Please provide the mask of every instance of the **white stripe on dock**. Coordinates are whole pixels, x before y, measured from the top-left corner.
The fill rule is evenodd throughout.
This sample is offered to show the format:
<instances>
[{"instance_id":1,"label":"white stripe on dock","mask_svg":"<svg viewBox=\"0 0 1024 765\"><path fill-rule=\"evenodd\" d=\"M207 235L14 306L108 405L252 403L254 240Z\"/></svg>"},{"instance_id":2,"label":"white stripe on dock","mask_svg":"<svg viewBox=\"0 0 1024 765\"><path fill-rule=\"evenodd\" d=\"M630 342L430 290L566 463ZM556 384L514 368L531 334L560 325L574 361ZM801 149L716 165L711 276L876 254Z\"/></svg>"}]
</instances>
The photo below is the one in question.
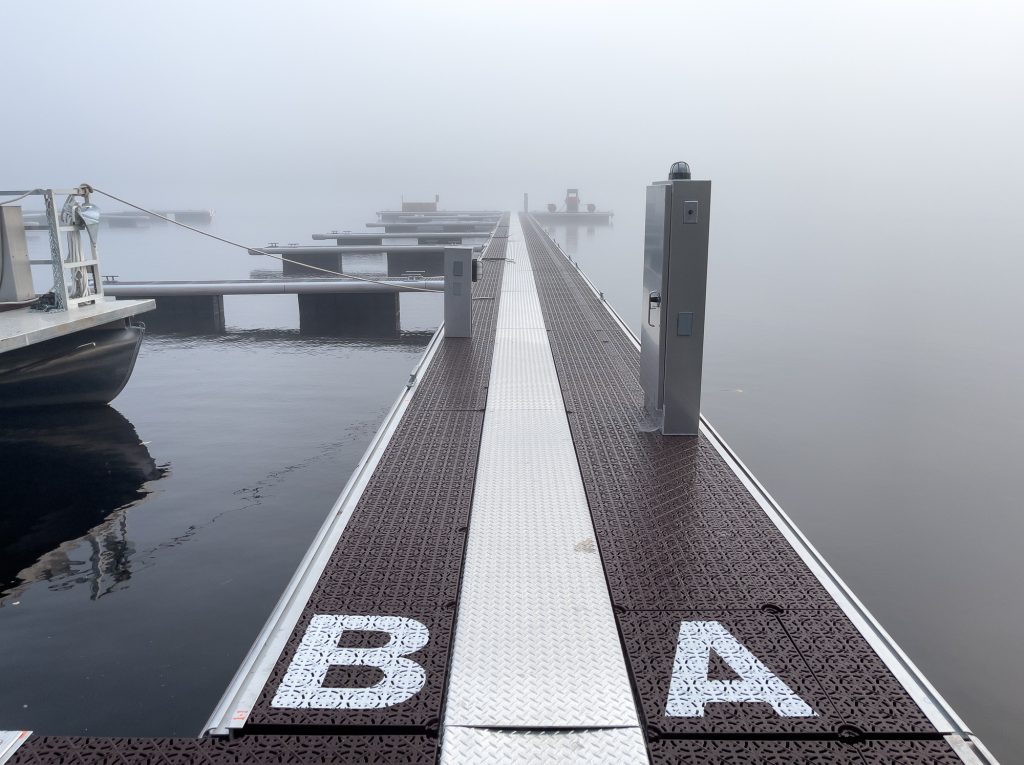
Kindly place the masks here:
<instances>
[{"instance_id":1,"label":"white stripe on dock","mask_svg":"<svg viewBox=\"0 0 1024 765\"><path fill-rule=\"evenodd\" d=\"M446 705L441 762L515 761L648 762L573 444L521 226L513 214L502 287L486 415L483 430Z\"/></svg>"}]
</instances>

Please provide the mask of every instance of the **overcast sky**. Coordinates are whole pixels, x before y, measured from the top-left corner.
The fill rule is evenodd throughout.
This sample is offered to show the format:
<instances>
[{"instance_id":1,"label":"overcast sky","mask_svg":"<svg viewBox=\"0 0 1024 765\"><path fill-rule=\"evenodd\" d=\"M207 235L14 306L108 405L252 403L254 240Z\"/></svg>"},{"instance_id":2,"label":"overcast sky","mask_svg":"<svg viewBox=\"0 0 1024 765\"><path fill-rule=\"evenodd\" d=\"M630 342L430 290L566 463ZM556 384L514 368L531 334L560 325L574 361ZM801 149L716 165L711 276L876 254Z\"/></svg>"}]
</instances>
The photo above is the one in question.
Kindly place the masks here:
<instances>
[{"instance_id":1,"label":"overcast sky","mask_svg":"<svg viewBox=\"0 0 1024 765\"><path fill-rule=\"evenodd\" d=\"M964 177L944 194L964 194L964 183L1017 185L1022 173L1024 26L1020 2L751 2L747 3L353 2L182 0L163 2L7 2L4 6L5 115L0 130L5 145L0 173L7 187L86 181L146 197L160 189L207 189L220 195L261 183L291 193L345 186L379 194L421 196L437 191L454 203L515 205L531 189L539 203L560 198L566 186L580 186L586 201L641 205L642 187L676 159L690 160L697 175L759 195L769 186L758 178L784 179L787 188L871 189L868 176L913 194Z\"/></svg>"}]
</instances>

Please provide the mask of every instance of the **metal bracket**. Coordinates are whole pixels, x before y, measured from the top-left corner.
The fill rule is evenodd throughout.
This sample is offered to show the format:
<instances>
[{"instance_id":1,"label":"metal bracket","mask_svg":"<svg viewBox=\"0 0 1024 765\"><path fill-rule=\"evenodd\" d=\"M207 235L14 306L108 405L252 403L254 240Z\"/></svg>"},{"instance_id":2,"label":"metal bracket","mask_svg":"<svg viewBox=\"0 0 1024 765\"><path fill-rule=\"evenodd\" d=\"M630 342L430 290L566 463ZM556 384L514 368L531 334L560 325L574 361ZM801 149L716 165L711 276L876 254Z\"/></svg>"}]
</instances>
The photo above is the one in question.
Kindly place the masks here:
<instances>
[{"instance_id":1,"label":"metal bracket","mask_svg":"<svg viewBox=\"0 0 1024 765\"><path fill-rule=\"evenodd\" d=\"M659 326L654 321L653 323L651 316L654 310L660 311L661 305L661 294L657 291L653 291L649 293L649 297L647 315L647 324L652 327ZM660 312L659 315L658 313L660 324Z\"/></svg>"}]
</instances>

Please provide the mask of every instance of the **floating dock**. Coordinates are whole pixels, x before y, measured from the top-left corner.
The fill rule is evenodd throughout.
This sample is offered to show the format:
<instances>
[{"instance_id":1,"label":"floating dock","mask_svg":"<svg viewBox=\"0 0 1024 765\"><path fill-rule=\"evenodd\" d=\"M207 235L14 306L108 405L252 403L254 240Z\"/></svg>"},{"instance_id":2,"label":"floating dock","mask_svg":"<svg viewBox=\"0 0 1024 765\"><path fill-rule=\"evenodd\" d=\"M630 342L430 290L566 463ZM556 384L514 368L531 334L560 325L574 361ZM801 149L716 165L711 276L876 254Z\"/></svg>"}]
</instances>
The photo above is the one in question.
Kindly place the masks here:
<instances>
[{"instance_id":1,"label":"floating dock","mask_svg":"<svg viewBox=\"0 0 1024 765\"><path fill-rule=\"evenodd\" d=\"M370 232L357 233L347 232L315 233L310 237L314 240L335 240L338 245L382 245L384 239L405 239L416 238L419 245L442 243L460 243L464 238L485 239L491 234L489 230L479 231L454 231L424 234L420 233L407 234L397 233L385 234Z\"/></svg>"},{"instance_id":2,"label":"floating dock","mask_svg":"<svg viewBox=\"0 0 1024 765\"><path fill-rule=\"evenodd\" d=\"M366 228L383 228L385 234L403 233L411 237L421 234L460 233L464 236L468 233L485 233L494 228L494 221L486 220L473 220L467 221L461 220L439 221L429 220L419 221L415 219L403 219L397 222L371 222L366 224Z\"/></svg>"},{"instance_id":3,"label":"floating dock","mask_svg":"<svg viewBox=\"0 0 1024 765\"><path fill-rule=\"evenodd\" d=\"M614 213L607 211L578 211L574 212L564 211L542 211L538 210L531 213L532 217L539 223L547 225L582 226L606 226L611 224Z\"/></svg>"},{"instance_id":4,"label":"floating dock","mask_svg":"<svg viewBox=\"0 0 1024 765\"><path fill-rule=\"evenodd\" d=\"M495 223L502 219L505 213L501 211L453 211L436 209L436 204L427 203L426 207L432 209L426 209L391 211L377 211L378 221L385 222L418 221L444 221L448 222L461 220L468 221L487 221Z\"/></svg>"},{"instance_id":5,"label":"floating dock","mask_svg":"<svg viewBox=\"0 0 1024 765\"><path fill-rule=\"evenodd\" d=\"M449 244L462 244L462 235L455 237L445 235L437 238L445 240L442 244L424 244L412 245L404 244L314 245L310 246L292 245L284 247L272 246L250 251L251 255L263 256L267 253L284 256L283 275L317 276L316 272L304 265L344 272L346 256L359 255L385 255L388 277L400 276L409 272L416 272L429 276L439 275L443 272L444 252ZM493 226L486 231L477 232L474 237L487 239L493 231ZM468 245L475 251L483 250L483 244Z\"/></svg>"},{"instance_id":6,"label":"floating dock","mask_svg":"<svg viewBox=\"0 0 1024 765\"><path fill-rule=\"evenodd\" d=\"M15 763L313 762L534 763L830 763L858 765L989 763L994 761L706 421L697 436L667 437L646 428L638 342L531 216L503 218L484 251L482 277L473 287L472 338L435 337L332 511L200 739L102 739L0 734L0 758Z\"/></svg>"}]
</instances>

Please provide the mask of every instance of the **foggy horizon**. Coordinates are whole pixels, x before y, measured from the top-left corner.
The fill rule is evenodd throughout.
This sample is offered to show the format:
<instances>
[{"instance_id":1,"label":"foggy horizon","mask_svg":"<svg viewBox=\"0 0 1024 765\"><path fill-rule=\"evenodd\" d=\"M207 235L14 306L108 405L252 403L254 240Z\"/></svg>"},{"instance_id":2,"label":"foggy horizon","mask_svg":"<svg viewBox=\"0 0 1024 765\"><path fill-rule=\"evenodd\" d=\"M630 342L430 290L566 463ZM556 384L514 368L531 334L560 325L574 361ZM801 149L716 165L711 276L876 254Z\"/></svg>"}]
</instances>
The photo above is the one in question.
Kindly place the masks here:
<instances>
[{"instance_id":1,"label":"foggy horizon","mask_svg":"<svg viewBox=\"0 0 1024 765\"><path fill-rule=\"evenodd\" d=\"M613 4L329 4L179 3L170 8L101 1L95 4L14 4L7 10L5 58L27 74L10 85L17 118L5 120L4 138L23 149L5 160L6 184L65 186L85 181L162 205L259 192L277 197L343 190L411 198L440 196L447 206L519 207L524 190L539 202L555 201L568 185L607 205L639 209L644 184L664 177L670 163L680 158L742 199L783 178L797 198L873 190L869 177L884 176L888 192L906 202L910 188L929 198L938 191L923 179L946 176L952 168L970 175L983 195L993 181L1007 183L1023 170L1021 154L1006 152L1024 127L1015 98L1024 60L1018 41L1024 13L1011 3L735 4L635 4L624 14Z\"/></svg>"}]
</instances>

